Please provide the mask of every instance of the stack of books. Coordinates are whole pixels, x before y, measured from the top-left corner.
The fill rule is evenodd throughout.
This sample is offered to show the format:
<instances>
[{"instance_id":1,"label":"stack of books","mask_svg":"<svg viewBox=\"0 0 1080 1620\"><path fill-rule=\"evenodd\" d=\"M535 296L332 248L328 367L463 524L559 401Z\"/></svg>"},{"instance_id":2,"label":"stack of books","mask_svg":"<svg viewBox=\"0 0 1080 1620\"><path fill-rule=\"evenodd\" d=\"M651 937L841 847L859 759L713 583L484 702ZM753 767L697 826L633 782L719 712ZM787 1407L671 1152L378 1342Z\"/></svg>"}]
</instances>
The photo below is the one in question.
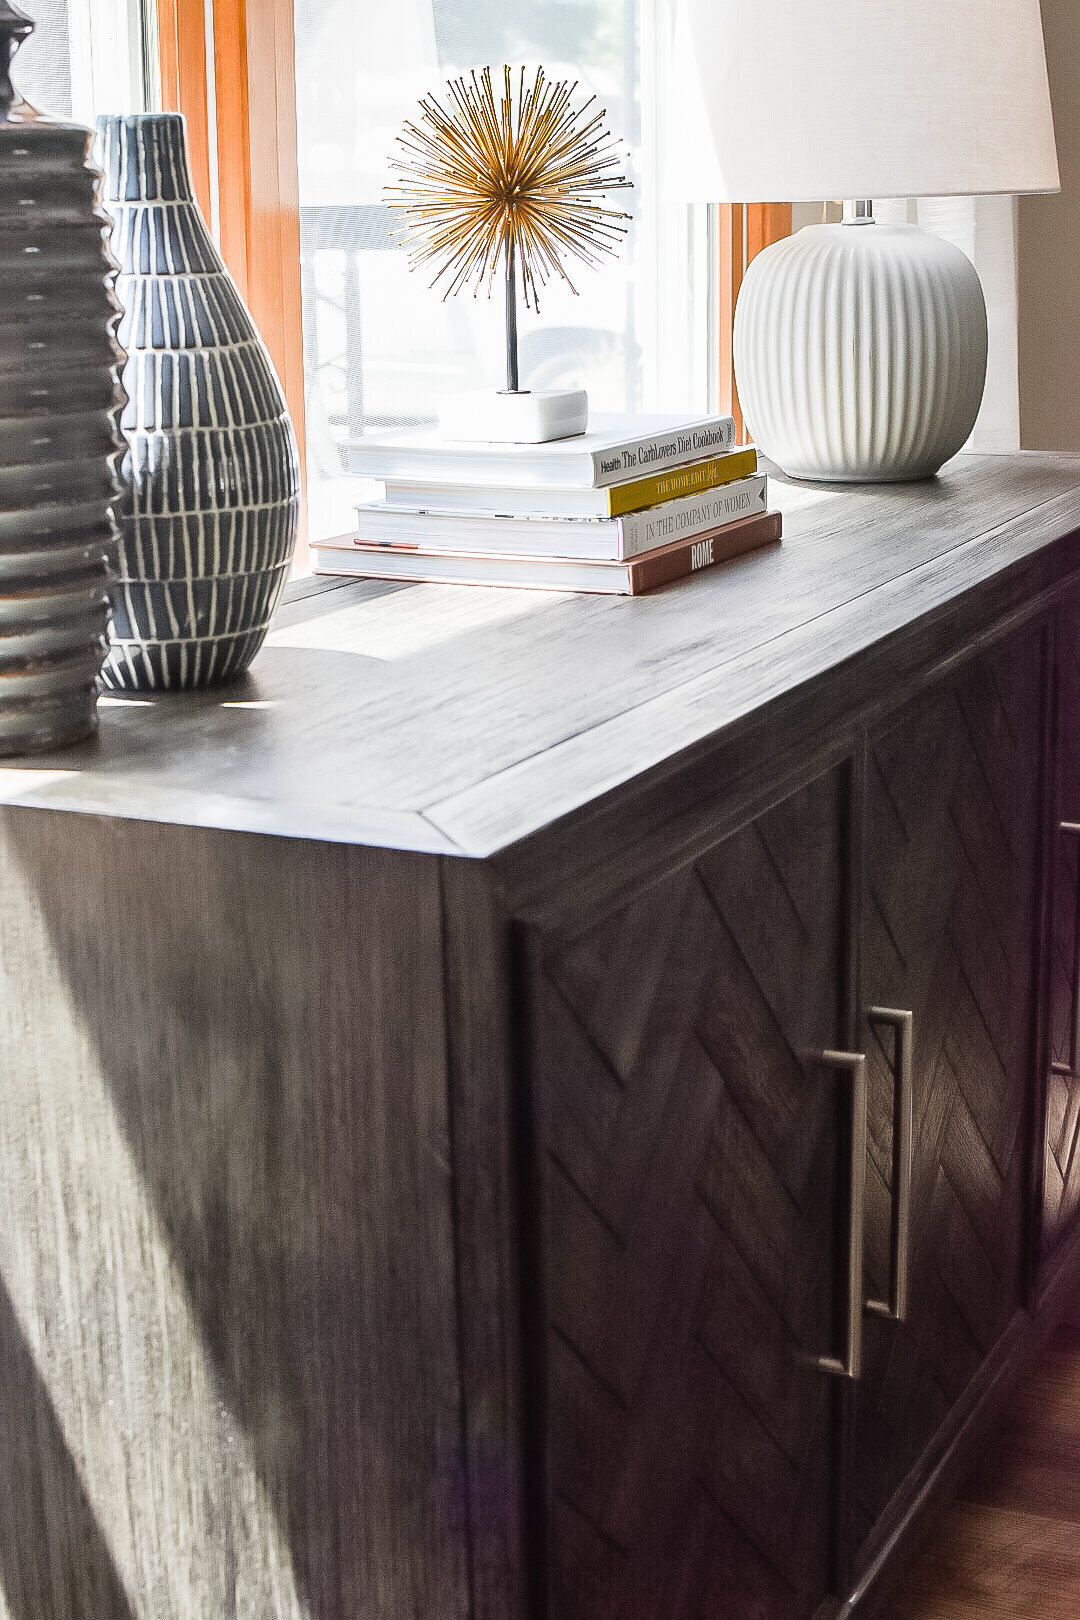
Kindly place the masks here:
<instances>
[{"instance_id":1,"label":"stack of books","mask_svg":"<svg viewBox=\"0 0 1080 1620\"><path fill-rule=\"evenodd\" d=\"M735 426L731 417L596 416L585 434L541 444L455 443L431 431L406 431L352 442L349 471L383 480L383 499L358 505L358 532L316 545L316 571L387 579L462 583L637 595L781 538L781 514L768 511L766 477L758 472L755 449L735 447Z\"/></svg>"}]
</instances>

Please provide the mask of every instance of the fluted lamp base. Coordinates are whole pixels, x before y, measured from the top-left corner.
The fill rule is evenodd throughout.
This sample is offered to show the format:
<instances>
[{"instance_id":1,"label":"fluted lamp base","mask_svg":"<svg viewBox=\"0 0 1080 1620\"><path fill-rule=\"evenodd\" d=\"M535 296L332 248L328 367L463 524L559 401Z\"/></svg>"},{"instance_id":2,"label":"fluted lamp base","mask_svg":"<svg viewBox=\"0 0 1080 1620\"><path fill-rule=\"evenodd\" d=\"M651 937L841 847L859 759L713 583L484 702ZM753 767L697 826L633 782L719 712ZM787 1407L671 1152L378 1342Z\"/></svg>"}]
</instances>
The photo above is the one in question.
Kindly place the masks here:
<instances>
[{"instance_id":1,"label":"fluted lamp base","mask_svg":"<svg viewBox=\"0 0 1080 1620\"><path fill-rule=\"evenodd\" d=\"M747 268L736 308L733 345L736 381L746 424L761 451L793 478L832 482L890 482L931 477L967 440L979 411L986 373L987 329L984 295L973 265L957 247L914 226L884 224L862 217L840 224L810 226L760 252Z\"/></svg>"}]
</instances>

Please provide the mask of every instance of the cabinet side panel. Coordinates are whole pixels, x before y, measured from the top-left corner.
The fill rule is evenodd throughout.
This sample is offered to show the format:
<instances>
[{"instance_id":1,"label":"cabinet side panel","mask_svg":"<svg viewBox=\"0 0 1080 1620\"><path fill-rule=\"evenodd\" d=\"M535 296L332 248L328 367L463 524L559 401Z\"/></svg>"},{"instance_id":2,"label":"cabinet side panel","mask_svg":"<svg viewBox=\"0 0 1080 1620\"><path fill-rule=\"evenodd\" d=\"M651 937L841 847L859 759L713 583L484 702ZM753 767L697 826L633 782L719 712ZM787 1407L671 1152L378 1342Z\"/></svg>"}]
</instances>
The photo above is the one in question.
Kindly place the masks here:
<instances>
[{"instance_id":1,"label":"cabinet side panel","mask_svg":"<svg viewBox=\"0 0 1080 1620\"><path fill-rule=\"evenodd\" d=\"M437 861L423 857L9 808L0 817L0 1358L0 1585L13 1620L148 1620L235 1615L257 1620L405 1620L467 1613Z\"/></svg>"}]
</instances>

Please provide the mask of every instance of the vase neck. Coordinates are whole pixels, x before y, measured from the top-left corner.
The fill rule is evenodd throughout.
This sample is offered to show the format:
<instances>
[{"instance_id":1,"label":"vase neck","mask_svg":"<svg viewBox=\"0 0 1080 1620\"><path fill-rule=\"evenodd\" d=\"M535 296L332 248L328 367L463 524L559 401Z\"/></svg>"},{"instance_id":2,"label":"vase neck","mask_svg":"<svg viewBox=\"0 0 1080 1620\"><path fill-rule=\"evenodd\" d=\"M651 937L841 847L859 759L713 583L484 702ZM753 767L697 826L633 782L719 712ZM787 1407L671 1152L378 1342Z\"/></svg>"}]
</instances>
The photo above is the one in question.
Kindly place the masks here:
<instances>
[{"instance_id":1,"label":"vase neck","mask_svg":"<svg viewBox=\"0 0 1080 1620\"><path fill-rule=\"evenodd\" d=\"M179 113L104 116L98 120L101 165L104 175L103 201L115 203L143 201L194 202L194 195L187 155L185 121Z\"/></svg>"}]
</instances>

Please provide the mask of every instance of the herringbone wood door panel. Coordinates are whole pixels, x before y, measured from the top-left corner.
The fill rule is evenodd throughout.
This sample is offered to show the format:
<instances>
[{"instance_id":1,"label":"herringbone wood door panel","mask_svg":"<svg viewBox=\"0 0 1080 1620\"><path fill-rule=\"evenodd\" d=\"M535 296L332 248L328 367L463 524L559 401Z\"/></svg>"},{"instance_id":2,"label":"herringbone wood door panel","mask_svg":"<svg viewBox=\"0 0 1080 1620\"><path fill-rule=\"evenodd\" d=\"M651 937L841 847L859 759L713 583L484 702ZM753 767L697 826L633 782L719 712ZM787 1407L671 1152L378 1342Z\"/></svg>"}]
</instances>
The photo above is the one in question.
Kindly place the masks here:
<instances>
[{"instance_id":1,"label":"herringbone wood door panel","mask_svg":"<svg viewBox=\"0 0 1080 1620\"><path fill-rule=\"evenodd\" d=\"M553 1612L561 1620L698 1616L716 1620L806 1617L830 1585L833 1381L807 1364L810 1355L835 1354L836 1253L844 1248L843 1211L837 1208L837 1115L844 1083L815 1058L838 1043L847 773L838 770L554 955L537 940L531 981L532 1074L545 1268L547 1489Z\"/></svg>"},{"instance_id":2,"label":"herringbone wood door panel","mask_svg":"<svg viewBox=\"0 0 1080 1620\"><path fill-rule=\"evenodd\" d=\"M1077 1038L1078 997L1080 993L1080 834L1060 829L1055 840L1051 955L1049 981L1049 1070L1047 1076L1047 1127L1044 1168L1043 1253L1049 1255L1070 1230L1080 1210L1080 1053ZM1057 640L1058 681L1056 739L1059 817L1065 828L1080 827L1080 613L1074 608L1062 613Z\"/></svg>"},{"instance_id":3,"label":"herringbone wood door panel","mask_svg":"<svg viewBox=\"0 0 1080 1620\"><path fill-rule=\"evenodd\" d=\"M863 1378L857 1392L853 1546L858 1547L1008 1322L1019 1299L1024 1165L1023 1115L1029 1100L1031 961L1035 930L1041 729L1041 640L1026 633L937 691L899 725L872 742L868 760L866 869L862 978L865 1002L913 1011L914 1154L909 1309L904 1324L867 1316ZM893 1037L887 1029L867 1024L869 1155L867 1187L867 1286L872 1297L888 1297L893 1132Z\"/></svg>"}]
</instances>

